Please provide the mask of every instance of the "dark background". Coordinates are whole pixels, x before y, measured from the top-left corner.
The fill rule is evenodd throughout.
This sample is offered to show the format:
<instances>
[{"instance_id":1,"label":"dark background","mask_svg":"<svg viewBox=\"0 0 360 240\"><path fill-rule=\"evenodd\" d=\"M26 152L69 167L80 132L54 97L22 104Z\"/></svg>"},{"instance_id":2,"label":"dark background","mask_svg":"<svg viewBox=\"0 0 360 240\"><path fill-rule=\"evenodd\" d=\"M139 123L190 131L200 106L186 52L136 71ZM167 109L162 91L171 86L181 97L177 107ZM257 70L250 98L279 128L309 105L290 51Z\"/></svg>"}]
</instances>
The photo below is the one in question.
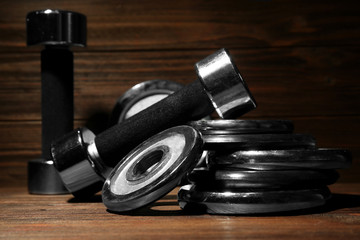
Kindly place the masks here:
<instances>
[{"instance_id":1,"label":"dark background","mask_svg":"<svg viewBox=\"0 0 360 240\"><path fill-rule=\"evenodd\" d=\"M360 5L358 0L288 1L248 0L190 1L139 1L135 0L119 1L65 1L13 0L0 2L0 167L7 167L10 174L25 179L26 161L40 155L41 148L40 57L41 47L26 47L25 18L29 11L51 8L76 11L86 15L88 22L88 46L84 48L73 48L75 59L75 126L87 125L96 131L105 126L106 118L110 113L117 98L136 83L154 79L166 79L186 84L196 79L193 64L222 47L229 49L242 75L258 103L258 108L242 117L248 119L288 119L294 122L295 132L312 134L317 140L319 147L342 148L350 149L353 154L353 167L342 171L340 181L357 183L360 179L360 126L360 86L359 82L360 68Z\"/></svg>"}]
</instances>

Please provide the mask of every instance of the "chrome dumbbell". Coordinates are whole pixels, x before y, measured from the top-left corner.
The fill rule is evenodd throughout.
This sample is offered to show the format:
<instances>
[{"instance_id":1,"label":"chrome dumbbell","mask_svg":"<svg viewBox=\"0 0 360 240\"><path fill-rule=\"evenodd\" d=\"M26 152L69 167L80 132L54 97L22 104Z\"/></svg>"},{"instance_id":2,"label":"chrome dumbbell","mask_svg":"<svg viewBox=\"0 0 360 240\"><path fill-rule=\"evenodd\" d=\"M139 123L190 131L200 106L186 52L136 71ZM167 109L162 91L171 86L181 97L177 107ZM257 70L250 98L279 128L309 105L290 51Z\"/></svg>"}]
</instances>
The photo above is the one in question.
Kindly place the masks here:
<instances>
[{"instance_id":1,"label":"chrome dumbbell","mask_svg":"<svg viewBox=\"0 0 360 240\"><path fill-rule=\"evenodd\" d=\"M53 143L51 149L54 163L65 185L74 196L79 197L90 196L99 191L113 167L134 148L140 143L159 132L174 126L180 125L192 120L200 119L216 110L219 116L223 118L231 118L239 116L256 107L255 101L248 89L246 84L241 77L237 68L231 59L226 49L222 49L198 62L195 66L199 79L172 94L151 106L118 124L113 126L96 136L89 130L84 128L73 131Z\"/></svg>"},{"instance_id":2,"label":"chrome dumbbell","mask_svg":"<svg viewBox=\"0 0 360 240\"><path fill-rule=\"evenodd\" d=\"M51 158L50 147L52 141L65 134L73 129L74 108L73 99L73 53L68 49L72 46L86 46L86 17L79 13L68 11L53 10L51 9L29 12L26 18L27 34L27 45L44 45L45 47L41 52L41 89L42 141L42 154L41 158L28 161L28 188L30 193L41 194L53 194L68 193L62 182L60 177L53 165Z\"/></svg>"}]
</instances>

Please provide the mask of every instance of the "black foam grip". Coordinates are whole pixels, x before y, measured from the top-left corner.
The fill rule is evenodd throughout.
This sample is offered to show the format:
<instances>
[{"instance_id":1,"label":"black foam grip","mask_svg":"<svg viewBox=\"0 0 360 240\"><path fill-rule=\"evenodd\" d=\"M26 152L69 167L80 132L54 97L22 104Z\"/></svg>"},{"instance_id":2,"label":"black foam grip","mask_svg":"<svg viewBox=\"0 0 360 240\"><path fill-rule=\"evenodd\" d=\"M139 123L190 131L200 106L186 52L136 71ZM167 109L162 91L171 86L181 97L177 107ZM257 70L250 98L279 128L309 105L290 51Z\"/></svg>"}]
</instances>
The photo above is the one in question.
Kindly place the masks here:
<instances>
[{"instance_id":1,"label":"black foam grip","mask_svg":"<svg viewBox=\"0 0 360 240\"><path fill-rule=\"evenodd\" d=\"M161 131L174 126L184 124L188 121L201 119L214 111L214 108L201 83L197 80L146 109L118 124L106 130L95 138L95 142L100 156L106 165L113 167L129 152L135 147L142 142L153 135Z\"/></svg>"},{"instance_id":2,"label":"black foam grip","mask_svg":"<svg viewBox=\"0 0 360 240\"><path fill-rule=\"evenodd\" d=\"M42 95L41 99L42 103L42 157L45 159L51 159L50 145L52 141L65 134L73 129L73 120L74 116L73 103L73 56L72 52L65 48L55 48L47 47L41 53L41 66L42 88Z\"/></svg>"}]
</instances>

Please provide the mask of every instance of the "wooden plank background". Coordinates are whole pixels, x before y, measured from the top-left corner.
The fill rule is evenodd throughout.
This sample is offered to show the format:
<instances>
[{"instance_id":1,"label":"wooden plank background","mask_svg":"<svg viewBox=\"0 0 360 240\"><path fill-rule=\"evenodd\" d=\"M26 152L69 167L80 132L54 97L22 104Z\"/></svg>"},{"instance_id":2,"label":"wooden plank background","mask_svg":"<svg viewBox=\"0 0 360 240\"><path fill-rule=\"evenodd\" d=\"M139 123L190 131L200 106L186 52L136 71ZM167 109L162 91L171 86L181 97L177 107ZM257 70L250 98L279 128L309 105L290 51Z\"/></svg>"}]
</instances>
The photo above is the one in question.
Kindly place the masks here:
<instances>
[{"instance_id":1,"label":"wooden plank background","mask_svg":"<svg viewBox=\"0 0 360 240\"><path fill-rule=\"evenodd\" d=\"M360 85L358 79L360 75L360 4L357 0L283 1L257 0L185 1L140 0L112 1L91 0L87 1L54 0L50 1L2 0L0 4L0 159L7 159L11 156L23 156L25 164L28 157L40 154L41 131L40 96L40 47L26 47L25 18L27 13L33 10L50 8L77 11L86 15L88 22L88 46L84 48L73 48L75 59L75 126L88 125L97 132L105 127L105 122L117 98L136 83L153 79L167 79L187 84L196 79L193 64L222 47L228 48L259 105L257 109L245 115L244 118L294 120L295 132L313 134L317 140L319 147L346 148L353 152L353 165L351 169L341 171L341 181L360 182L360 96Z\"/></svg>"}]
</instances>

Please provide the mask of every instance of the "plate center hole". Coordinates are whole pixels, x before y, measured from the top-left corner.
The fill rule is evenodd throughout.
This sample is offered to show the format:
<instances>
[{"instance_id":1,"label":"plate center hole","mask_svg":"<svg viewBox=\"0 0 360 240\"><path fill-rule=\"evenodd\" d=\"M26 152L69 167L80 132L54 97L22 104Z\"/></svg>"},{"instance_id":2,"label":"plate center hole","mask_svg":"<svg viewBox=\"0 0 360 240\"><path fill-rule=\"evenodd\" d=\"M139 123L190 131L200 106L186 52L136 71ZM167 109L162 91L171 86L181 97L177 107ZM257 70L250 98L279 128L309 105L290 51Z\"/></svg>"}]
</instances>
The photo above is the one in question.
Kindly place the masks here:
<instances>
[{"instance_id":1,"label":"plate center hole","mask_svg":"<svg viewBox=\"0 0 360 240\"><path fill-rule=\"evenodd\" d=\"M164 152L160 150L156 150L144 156L135 166L133 170L133 176L136 180L137 179L145 177L158 166L162 159L164 154Z\"/></svg>"}]
</instances>

